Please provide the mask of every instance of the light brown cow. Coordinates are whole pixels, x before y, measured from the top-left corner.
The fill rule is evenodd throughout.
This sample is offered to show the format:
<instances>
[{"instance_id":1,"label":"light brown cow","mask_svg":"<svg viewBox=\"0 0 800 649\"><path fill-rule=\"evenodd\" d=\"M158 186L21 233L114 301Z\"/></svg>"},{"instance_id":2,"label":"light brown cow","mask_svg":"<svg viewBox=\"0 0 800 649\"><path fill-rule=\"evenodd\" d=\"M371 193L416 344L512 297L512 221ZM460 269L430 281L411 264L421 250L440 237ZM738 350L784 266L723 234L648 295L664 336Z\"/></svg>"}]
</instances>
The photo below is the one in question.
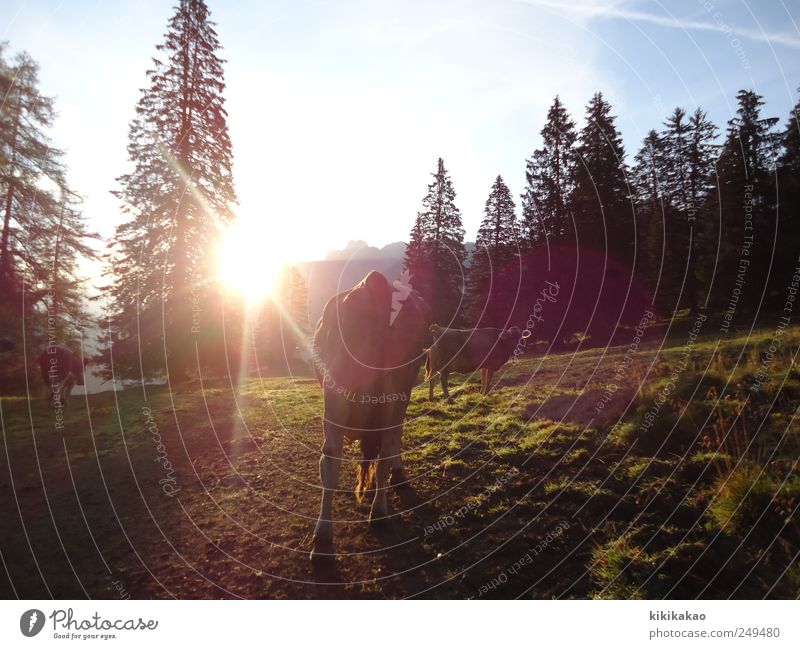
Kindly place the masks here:
<instances>
[{"instance_id":1,"label":"light brown cow","mask_svg":"<svg viewBox=\"0 0 800 649\"><path fill-rule=\"evenodd\" d=\"M518 327L512 327L506 330L494 328L458 329L443 328L436 324L429 328L435 340L427 352L425 368L425 380L429 382L429 399L434 400L434 382L439 374L445 398L449 398L448 382L450 373L472 373L481 369L481 392L485 394L489 391L493 375L509 358L520 340L520 331Z\"/></svg>"}]
</instances>

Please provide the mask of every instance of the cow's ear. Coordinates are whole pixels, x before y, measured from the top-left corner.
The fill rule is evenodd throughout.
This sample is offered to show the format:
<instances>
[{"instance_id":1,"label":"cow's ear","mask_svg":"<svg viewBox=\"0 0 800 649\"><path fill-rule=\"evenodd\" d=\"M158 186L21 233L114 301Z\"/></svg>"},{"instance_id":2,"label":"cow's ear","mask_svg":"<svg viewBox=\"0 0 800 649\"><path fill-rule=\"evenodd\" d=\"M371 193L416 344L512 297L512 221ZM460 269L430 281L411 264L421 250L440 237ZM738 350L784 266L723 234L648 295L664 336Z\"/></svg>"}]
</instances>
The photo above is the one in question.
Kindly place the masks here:
<instances>
[{"instance_id":1,"label":"cow's ear","mask_svg":"<svg viewBox=\"0 0 800 649\"><path fill-rule=\"evenodd\" d=\"M343 304L359 313L375 319L376 323L388 326L391 310L392 289L388 281L382 274L372 270L361 282L350 290L343 300Z\"/></svg>"}]
</instances>

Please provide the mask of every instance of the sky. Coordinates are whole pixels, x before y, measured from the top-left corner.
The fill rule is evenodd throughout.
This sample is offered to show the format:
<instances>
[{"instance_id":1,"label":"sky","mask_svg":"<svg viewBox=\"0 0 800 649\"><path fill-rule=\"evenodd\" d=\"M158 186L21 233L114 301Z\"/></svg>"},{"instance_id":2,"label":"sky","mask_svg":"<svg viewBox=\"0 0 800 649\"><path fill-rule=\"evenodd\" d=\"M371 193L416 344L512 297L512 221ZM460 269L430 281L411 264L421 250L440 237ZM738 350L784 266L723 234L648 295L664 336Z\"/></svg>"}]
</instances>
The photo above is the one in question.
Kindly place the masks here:
<instances>
[{"instance_id":1,"label":"sky","mask_svg":"<svg viewBox=\"0 0 800 649\"><path fill-rule=\"evenodd\" d=\"M612 103L630 160L649 129L658 127L675 106L703 107L721 129L734 112L736 91L751 87L766 97L765 112L785 123L800 86L800 2L713 0L574 2L551 0L333 0L207 0L226 58L227 105L235 164L234 175L240 203L236 211L249 239L284 261L317 259L355 239L377 246L407 238L440 156L452 177L468 240L474 240L492 182L501 174L518 202L524 187L525 161L538 145L547 109L557 93L581 127L586 102L599 89ZM26 49L40 65L41 92L57 98L58 117L50 136L65 151L71 185L85 198L84 211L93 228L108 237L121 219L118 203L110 194L117 176L127 171L126 135L146 72L174 8L171 0L0 0L0 40L9 41L11 53Z\"/></svg>"}]
</instances>

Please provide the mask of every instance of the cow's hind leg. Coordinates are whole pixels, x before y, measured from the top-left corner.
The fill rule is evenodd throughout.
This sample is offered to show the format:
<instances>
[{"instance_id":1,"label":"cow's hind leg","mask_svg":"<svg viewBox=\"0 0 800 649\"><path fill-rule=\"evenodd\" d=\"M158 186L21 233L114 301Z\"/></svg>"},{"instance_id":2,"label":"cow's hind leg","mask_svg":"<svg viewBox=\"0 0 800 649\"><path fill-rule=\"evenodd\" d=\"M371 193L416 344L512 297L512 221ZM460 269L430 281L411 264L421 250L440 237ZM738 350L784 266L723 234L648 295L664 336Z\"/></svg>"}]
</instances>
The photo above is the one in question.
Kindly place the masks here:
<instances>
[{"instance_id":1,"label":"cow's hind leg","mask_svg":"<svg viewBox=\"0 0 800 649\"><path fill-rule=\"evenodd\" d=\"M325 420L324 427L324 439L320 464L320 477L322 485L322 498L319 518L315 526L311 558L313 562L331 561L334 557L334 550L332 516L333 495L338 486L344 434L341 428Z\"/></svg>"},{"instance_id":2,"label":"cow's hind leg","mask_svg":"<svg viewBox=\"0 0 800 649\"><path fill-rule=\"evenodd\" d=\"M445 399L449 401L450 397L449 391L448 389L449 373L442 371L440 375L441 377L441 382Z\"/></svg>"},{"instance_id":3,"label":"cow's hind leg","mask_svg":"<svg viewBox=\"0 0 800 649\"><path fill-rule=\"evenodd\" d=\"M375 494L370 513L370 524L375 525L385 523L389 513L388 499L387 495L388 491L390 471L393 464L394 446L392 438L396 435L394 431L388 431L383 433L380 453L376 463L376 487Z\"/></svg>"}]
</instances>

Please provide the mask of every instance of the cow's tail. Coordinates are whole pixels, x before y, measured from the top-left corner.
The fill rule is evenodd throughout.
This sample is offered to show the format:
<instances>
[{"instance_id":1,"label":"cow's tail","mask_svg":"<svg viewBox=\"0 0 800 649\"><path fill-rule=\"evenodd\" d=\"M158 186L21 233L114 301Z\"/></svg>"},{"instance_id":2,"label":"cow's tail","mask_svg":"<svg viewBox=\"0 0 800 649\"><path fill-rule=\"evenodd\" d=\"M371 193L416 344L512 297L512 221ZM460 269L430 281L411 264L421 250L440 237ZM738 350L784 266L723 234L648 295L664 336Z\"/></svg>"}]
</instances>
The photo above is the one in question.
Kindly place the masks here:
<instances>
[{"instance_id":1,"label":"cow's tail","mask_svg":"<svg viewBox=\"0 0 800 649\"><path fill-rule=\"evenodd\" d=\"M381 438L380 434L371 434L365 433L360 441L362 457L357 468L357 481L355 491L356 498L359 502L363 502L368 491L375 487L375 461L379 454L381 446Z\"/></svg>"},{"instance_id":2,"label":"cow's tail","mask_svg":"<svg viewBox=\"0 0 800 649\"><path fill-rule=\"evenodd\" d=\"M425 363L425 372L424 381L430 381L433 375L431 357L431 349L426 350Z\"/></svg>"}]
</instances>

